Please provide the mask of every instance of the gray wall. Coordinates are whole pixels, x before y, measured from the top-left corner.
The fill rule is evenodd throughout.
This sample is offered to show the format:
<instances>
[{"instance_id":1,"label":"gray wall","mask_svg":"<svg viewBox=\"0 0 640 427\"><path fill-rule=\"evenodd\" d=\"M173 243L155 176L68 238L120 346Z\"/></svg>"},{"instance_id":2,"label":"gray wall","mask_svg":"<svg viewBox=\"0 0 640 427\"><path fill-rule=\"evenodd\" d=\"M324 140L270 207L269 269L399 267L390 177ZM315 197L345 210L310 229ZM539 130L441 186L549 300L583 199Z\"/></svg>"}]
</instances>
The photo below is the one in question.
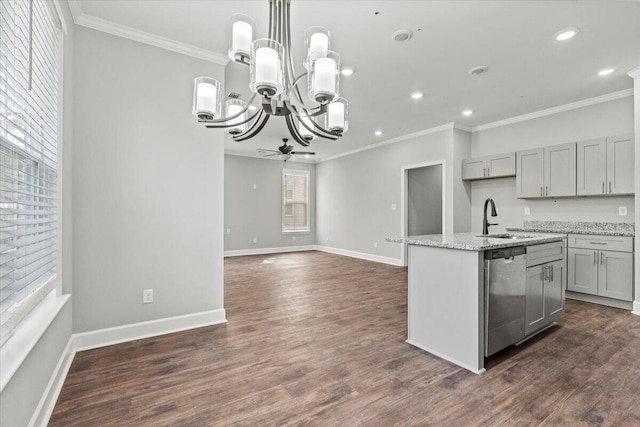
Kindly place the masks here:
<instances>
[{"instance_id":1,"label":"gray wall","mask_svg":"<svg viewBox=\"0 0 640 427\"><path fill-rule=\"evenodd\" d=\"M286 169L310 171L310 233L282 233L282 172L285 166L284 161L231 155L225 155L225 180L224 227L225 231L224 246L225 251L250 250L315 245L315 199L316 189L315 164L287 161ZM253 243L253 237L257 238L257 244Z\"/></svg>"},{"instance_id":2,"label":"gray wall","mask_svg":"<svg viewBox=\"0 0 640 427\"><path fill-rule=\"evenodd\" d=\"M463 148L464 138L460 137L454 140L455 130L451 129L415 137L404 141L325 161L317 165L317 221L316 244L340 250L352 251L375 256L401 260L401 244L385 242L386 237L402 235L402 168L441 160L445 162L445 232L468 231L470 226L469 217L470 203L464 187L468 185L453 179L454 174L459 172L462 157L470 153L470 148ZM454 203L460 219L455 223ZM396 204L397 209L392 211L391 204Z\"/></svg>"},{"instance_id":3,"label":"gray wall","mask_svg":"<svg viewBox=\"0 0 640 427\"><path fill-rule=\"evenodd\" d=\"M599 137L633 132L634 127L633 112L633 96L509 125L473 133L472 157L477 157L571 142ZM510 226L520 226L524 220L599 221L624 222L634 222L635 209L633 196L565 198L538 200L515 199L515 178L499 178L472 182L472 231L481 232L483 203L487 197L492 197L496 203L499 216L495 219L499 226L492 227L492 232L499 232ZM618 206L627 206L628 214L625 218L618 215ZM524 216L524 207L530 207L531 216Z\"/></svg>"},{"instance_id":4,"label":"gray wall","mask_svg":"<svg viewBox=\"0 0 640 427\"><path fill-rule=\"evenodd\" d=\"M408 195L407 205L408 211L408 218L407 235L442 234L442 211L443 207L442 198L442 193L443 171L442 165L433 165L409 170L407 179L408 185L407 191Z\"/></svg>"},{"instance_id":5,"label":"gray wall","mask_svg":"<svg viewBox=\"0 0 640 427\"><path fill-rule=\"evenodd\" d=\"M72 334L72 303L68 300L61 310L7 384L0 394L0 426L26 426L31 419L53 373ZM62 214L61 219L63 231L59 250L62 254L62 261L58 266L58 275L61 279L63 293L70 293L72 284L72 240L71 225L72 211L71 207L72 139L72 97L73 93L74 25L66 2L62 2L61 6L68 26L63 48L63 97L63 124L60 130L63 138L59 159L62 170ZM5 346L10 347L11 340Z\"/></svg>"},{"instance_id":6,"label":"gray wall","mask_svg":"<svg viewBox=\"0 0 640 427\"><path fill-rule=\"evenodd\" d=\"M223 80L224 68L214 64L82 27L77 27L75 41L74 135L73 170L73 228L74 242L73 329L76 333L223 308L223 136L196 123L191 114L192 83L195 76L208 75ZM154 288L154 303L142 305L142 290Z\"/></svg>"}]
</instances>

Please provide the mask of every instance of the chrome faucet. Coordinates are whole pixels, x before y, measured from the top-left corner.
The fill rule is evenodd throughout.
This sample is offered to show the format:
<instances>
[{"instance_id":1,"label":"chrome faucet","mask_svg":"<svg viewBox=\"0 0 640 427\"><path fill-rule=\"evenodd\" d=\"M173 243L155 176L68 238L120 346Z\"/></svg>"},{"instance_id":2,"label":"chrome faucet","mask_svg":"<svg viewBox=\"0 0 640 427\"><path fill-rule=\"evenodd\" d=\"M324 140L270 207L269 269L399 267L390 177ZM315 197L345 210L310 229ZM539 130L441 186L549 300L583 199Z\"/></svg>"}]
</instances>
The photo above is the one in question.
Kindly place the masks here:
<instances>
[{"instance_id":1,"label":"chrome faucet","mask_svg":"<svg viewBox=\"0 0 640 427\"><path fill-rule=\"evenodd\" d=\"M496 218L497 214L497 213L494 202L492 198L487 198L484 204L484 210L483 225L482 234L484 235L488 235L489 233L489 226L495 225L499 225L497 223L493 224L489 223L487 219L487 209L489 202L491 206L491 216Z\"/></svg>"}]
</instances>

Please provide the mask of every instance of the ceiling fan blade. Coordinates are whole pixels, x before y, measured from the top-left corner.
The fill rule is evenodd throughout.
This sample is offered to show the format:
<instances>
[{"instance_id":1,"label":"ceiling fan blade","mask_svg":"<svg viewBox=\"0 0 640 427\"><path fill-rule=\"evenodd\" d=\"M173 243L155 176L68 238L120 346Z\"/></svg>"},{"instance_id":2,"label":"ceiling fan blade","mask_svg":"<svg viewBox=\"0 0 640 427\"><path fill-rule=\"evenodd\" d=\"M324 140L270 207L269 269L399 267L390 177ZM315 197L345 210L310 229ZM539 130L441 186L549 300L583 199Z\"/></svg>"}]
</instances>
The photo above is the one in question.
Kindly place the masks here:
<instances>
[{"instance_id":1,"label":"ceiling fan blade","mask_svg":"<svg viewBox=\"0 0 640 427\"><path fill-rule=\"evenodd\" d=\"M257 151L261 153L273 153L280 154L280 152L276 150L264 149L262 149L258 148Z\"/></svg>"},{"instance_id":2,"label":"ceiling fan blade","mask_svg":"<svg viewBox=\"0 0 640 427\"><path fill-rule=\"evenodd\" d=\"M289 154L298 155L313 155L317 154L314 152L298 151L294 151Z\"/></svg>"},{"instance_id":3,"label":"ceiling fan blade","mask_svg":"<svg viewBox=\"0 0 640 427\"><path fill-rule=\"evenodd\" d=\"M275 153L273 154L268 154L262 157L269 157L282 155L279 153Z\"/></svg>"}]
</instances>

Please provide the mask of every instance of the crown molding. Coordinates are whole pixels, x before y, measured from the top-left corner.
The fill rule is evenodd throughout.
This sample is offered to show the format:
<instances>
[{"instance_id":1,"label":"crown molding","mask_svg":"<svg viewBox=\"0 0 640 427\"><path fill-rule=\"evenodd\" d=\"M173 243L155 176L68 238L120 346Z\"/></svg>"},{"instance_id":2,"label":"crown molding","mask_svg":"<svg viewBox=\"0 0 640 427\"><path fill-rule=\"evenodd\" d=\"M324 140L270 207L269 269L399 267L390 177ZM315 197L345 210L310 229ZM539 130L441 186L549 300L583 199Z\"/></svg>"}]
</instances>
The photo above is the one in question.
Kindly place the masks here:
<instances>
[{"instance_id":1,"label":"crown molding","mask_svg":"<svg viewBox=\"0 0 640 427\"><path fill-rule=\"evenodd\" d=\"M153 46L185 55L211 62L223 66L227 65L229 58L224 55L180 42L118 24L89 15L82 13L77 1L69 1L69 3L74 21L78 25Z\"/></svg>"},{"instance_id":2,"label":"crown molding","mask_svg":"<svg viewBox=\"0 0 640 427\"><path fill-rule=\"evenodd\" d=\"M620 91L611 93L596 97L590 98L572 103L567 104L514 117L494 122L476 126L472 128L472 132L476 132L517 123L555 114L581 108L630 96L633 96L633 89L627 89Z\"/></svg>"},{"instance_id":3,"label":"crown molding","mask_svg":"<svg viewBox=\"0 0 640 427\"><path fill-rule=\"evenodd\" d=\"M416 132L408 134L373 144L367 145L363 147L334 155L326 158L318 159L317 163L320 163L355 154L361 152L392 144L412 139L418 137L449 130L457 129L467 131L471 129L467 127L453 122Z\"/></svg>"},{"instance_id":4,"label":"crown molding","mask_svg":"<svg viewBox=\"0 0 640 427\"><path fill-rule=\"evenodd\" d=\"M630 77L636 79L636 78L640 78L640 66L637 67L633 69L626 73L630 76Z\"/></svg>"},{"instance_id":5,"label":"crown molding","mask_svg":"<svg viewBox=\"0 0 640 427\"><path fill-rule=\"evenodd\" d=\"M80 3L80 1L76 0L68 0L67 4L68 3L71 14L73 21L77 24L79 19L82 14Z\"/></svg>"}]
</instances>

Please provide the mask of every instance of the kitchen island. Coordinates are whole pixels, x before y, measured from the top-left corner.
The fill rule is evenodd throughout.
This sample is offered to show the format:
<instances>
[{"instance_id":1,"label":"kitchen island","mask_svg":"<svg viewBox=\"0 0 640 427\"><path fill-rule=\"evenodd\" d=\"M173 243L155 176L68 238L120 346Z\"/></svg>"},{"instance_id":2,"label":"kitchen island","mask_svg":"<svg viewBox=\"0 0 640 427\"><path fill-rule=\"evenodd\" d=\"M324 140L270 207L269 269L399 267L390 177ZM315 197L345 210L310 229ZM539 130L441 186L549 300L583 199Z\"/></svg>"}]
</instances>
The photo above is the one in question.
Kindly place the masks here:
<instances>
[{"instance_id":1,"label":"kitchen island","mask_svg":"<svg viewBox=\"0 0 640 427\"><path fill-rule=\"evenodd\" d=\"M486 311L485 306L485 274L484 270L485 252L501 248L521 247L544 248L554 245L564 258L563 245L553 242L562 242L565 236L560 234L513 233L507 237L506 235L480 236L476 233L458 233L451 235L412 236L404 238L389 238L388 241L408 244L408 343L478 374L484 372ZM544 268L544 273L535 272L537 276L547 279L549 270ZM528 304L534 309L544 304ZM558 276L562 279L563 269ZM531 250L531 260L535 251ZM537 330L544 325L536 325Z\"/></svg>"}]
</instances>

